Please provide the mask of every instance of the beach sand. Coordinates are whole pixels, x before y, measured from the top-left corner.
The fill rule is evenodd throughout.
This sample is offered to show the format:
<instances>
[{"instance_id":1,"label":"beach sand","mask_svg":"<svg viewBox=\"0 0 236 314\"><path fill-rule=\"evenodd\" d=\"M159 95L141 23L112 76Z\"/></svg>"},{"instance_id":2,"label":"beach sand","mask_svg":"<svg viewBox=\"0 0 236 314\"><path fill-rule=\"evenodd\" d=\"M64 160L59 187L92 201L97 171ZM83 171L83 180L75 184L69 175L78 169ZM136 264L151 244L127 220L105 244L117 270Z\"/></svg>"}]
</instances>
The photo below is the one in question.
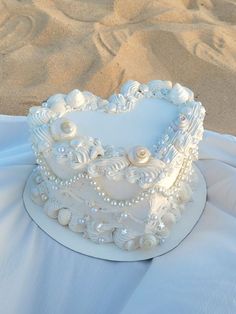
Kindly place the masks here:
<instances>
[{"instance_id":1,"label":"beach sand","mask_svg":"<svg viewBox=\"0 0 236 314\"><path fill-rule=\"evenodd\" d=\"M161 79L179 83L192 89L197 99L203 103L207 111L205 128L225 133L236 134L236 0L162 0L158 1L138 0L38 0L32 1L0 0L0 114L25 115L30 106L39 104L53 94L60 92L66 93L73 89L88 90L104 98L119 90L120 85L128 79L133 79L144 83L153 79Z\"/></svg>"}]
</instances>

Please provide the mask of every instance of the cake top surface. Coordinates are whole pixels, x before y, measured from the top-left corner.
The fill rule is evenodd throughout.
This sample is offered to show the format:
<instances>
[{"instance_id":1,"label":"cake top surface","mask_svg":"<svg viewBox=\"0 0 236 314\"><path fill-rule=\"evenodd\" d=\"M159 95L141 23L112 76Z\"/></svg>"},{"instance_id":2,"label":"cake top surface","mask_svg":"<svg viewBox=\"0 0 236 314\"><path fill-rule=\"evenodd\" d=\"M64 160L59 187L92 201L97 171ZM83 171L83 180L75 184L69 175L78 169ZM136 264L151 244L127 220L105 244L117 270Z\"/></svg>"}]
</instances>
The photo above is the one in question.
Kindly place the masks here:
<instances>
[{"instance_id":1,"label":"cake top surface","mask_svg":"<svg viewBox=\"0 0 236 314\"><path fill-rule=\"evenodd\" d=\"M57 176L63 179L69 178L79 171L87 171L92 177L104 176L109 179L116 180L122 177L133 183L138 183L140 187L147 188L149 179L151 185L154 181L170 172L183 161L184 156L197 150L197 146L203 131L202 123L205 113L204 107L198 102L194 100L193 92L177 83L173 87L171 82L167 81L154 80L144 84L134 81L127 81L121 88L119 94L113 94L109 99L105 100L86 91L82 92L76 89L67 94L57 94L50 97L39 107L32 107L27 118L31 129L33 148L37 156L41 156Z\"/></svg>"}]
</instances>

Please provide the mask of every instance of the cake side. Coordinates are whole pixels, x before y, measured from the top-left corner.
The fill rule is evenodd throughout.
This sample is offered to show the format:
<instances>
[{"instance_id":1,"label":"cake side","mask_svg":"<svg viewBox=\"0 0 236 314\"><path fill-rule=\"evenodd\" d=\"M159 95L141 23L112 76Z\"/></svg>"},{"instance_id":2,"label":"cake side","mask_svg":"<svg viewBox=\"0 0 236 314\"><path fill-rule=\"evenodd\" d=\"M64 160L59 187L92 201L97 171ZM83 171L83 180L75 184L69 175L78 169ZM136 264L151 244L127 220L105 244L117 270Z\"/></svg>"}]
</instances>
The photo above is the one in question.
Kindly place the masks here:
<instances>
[{"instance_id":1,"label":"cake side","mask_svg":"<svg viewBox=\"0 0 236 314\"><path fill-rule=\"evenodd\" d=\"M120 94L111 96L108 101L104 100L89 93L75 90L67 95L58 95L50 97L41 107L33 107L30 111L28 119L32 134L33 148L37 157L38 168L35 178L36 185L32 190L32 198L37 202L44 204L45 210L50 217L57 218L62 225L68 225L71 230L81 232L97 243L112 242L124 249L148 248L156 245L168 235L172 223L179 219L185 203L191 198L191 188L189 184L191 177L193 160L197 159L198 144L202 137L205 111L201 103L193 101L193 93L188 89L177 84L173 88L170 82L162 81L152 81L146 84L141 84L134 81L129 81L122 86ZM128 152L121 148L105 147L99 139L85 136L81 137L74 123L64 117L67 112L85 110L102 110L106 112L119 114L133 109L141 97L163 98L178 106L179 114L176 120L172 122L158 143L154 143L153 148L141 147L132 147ZM130 190L130 198L122 198L122 187L126 181L126 190ZM109 192L109 181L114 182ZM118 197L115 190L121 191Z\"/></svg>"}]
</instances>

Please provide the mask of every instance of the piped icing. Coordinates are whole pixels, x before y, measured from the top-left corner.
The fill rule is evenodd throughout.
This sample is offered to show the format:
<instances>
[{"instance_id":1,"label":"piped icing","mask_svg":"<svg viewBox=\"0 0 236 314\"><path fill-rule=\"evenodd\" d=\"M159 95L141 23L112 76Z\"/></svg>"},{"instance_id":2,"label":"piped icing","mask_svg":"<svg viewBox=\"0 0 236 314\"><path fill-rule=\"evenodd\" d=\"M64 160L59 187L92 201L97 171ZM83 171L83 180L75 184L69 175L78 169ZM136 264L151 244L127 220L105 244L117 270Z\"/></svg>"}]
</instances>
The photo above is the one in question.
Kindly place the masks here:
<instances>
[{"instance_id":1,"label":"piped icing","mask_svg":"<svg viewBox=\"0 0 236 314\"><path fill-rule=\"evenodd\" d=\"M112 243L125 250L150 249L162 243L169 235L173 224L180 219L186 203L191 200L193 176L192 162L198 158L198 143L202 139L205 110L201 103L194 100L193 92L177 83L173 87L171 82L167 81L154 80L144 84L134 81L127 81L121 88L119 93L113 95L107 100L98 97L89 92L76 89L67 94L57 94L50 97L40 107L33 107L29 110L28 121L31 132L32 147L35 153L38 166L35 171L35 183L32 187L31 197L34 202L43 206L45 213L51 218L57 219L59 224L66 226L74 232L81 233L92 241L99 244ZM136 145L128 149L105 144L99 139L80 133L80 126L67 117L68 113L84 111L96 111L108 114L121 114L132 111L138 104L140 100L145 98L164 99L178 108L178 115L170 124L159 140L150 147ZM129 197L121 198L115 196L121 193L125 185L130 193ZM113 182L108 193L109 181Z\"/></svg>"}]
</instances>

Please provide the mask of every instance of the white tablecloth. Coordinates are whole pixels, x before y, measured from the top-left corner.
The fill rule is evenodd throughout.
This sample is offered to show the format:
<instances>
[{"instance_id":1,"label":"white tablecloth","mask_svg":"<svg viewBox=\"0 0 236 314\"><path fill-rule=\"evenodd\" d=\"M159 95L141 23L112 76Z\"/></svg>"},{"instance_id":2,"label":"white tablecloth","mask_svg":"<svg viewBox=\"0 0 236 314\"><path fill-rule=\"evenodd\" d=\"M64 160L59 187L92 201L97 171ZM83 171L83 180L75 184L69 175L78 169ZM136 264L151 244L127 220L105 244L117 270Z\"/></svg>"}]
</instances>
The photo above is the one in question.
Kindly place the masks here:
<instances>
[{"instance_id":1,"label":"white tablecloth","mask_svg":"<svg viewBox=\"0 0 236 314\"><path fill-rule=\"evenodd\" d=\"M28 131L25 117L0 116L0 314L30 314L47 313L116 314L187 313L210 313L219 314L236 313L236 137L206 131L200 149L200 160L198 164L204 175L208 186L208 198L203 215L191 234L174 250L163 256L145 262L113 262L96 259L76 253L60 245L38 228L25 211L22 200L22 194L25 182L35 163L28 138Z\"/></svg>"}]
</instances>

